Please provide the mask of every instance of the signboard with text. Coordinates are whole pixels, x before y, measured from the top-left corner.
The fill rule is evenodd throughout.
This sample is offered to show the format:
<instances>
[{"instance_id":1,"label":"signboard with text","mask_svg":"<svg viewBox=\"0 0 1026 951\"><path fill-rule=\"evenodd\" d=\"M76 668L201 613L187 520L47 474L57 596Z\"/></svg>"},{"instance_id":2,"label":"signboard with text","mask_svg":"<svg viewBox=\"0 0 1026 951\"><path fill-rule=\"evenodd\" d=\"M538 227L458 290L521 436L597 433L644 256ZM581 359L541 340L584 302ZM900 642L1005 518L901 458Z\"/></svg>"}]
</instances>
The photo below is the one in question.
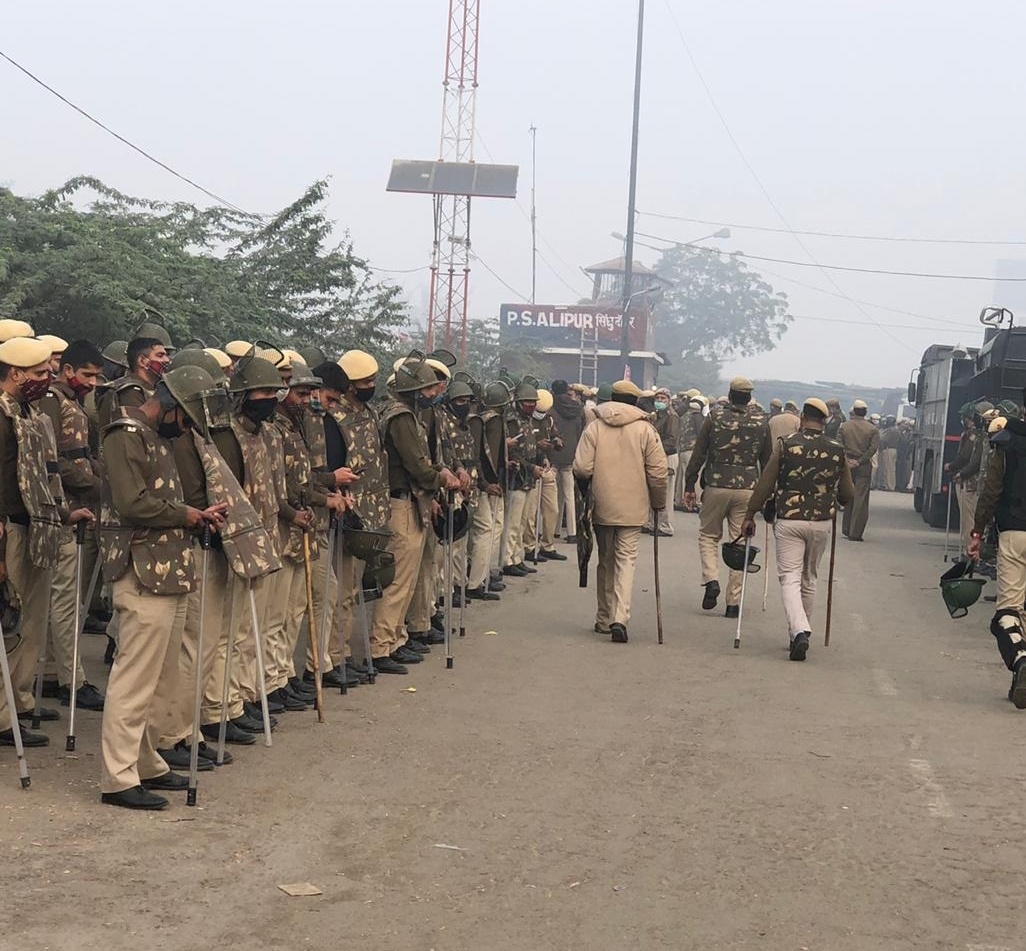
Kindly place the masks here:
<instances>
[{"instance_id":1,"label":"signboard with text","mask_svg":"<svg viewBox=\"0 0 1026 951\"><path fill-rule=\"evenodd\" d=\"M500 342L518 342L538 348L581 348L583 333L589 341L597 331L598 349L621 350L622 309L615 307L588 305L505 304L500 306ZM646 346L646 314L633 308L630 314L630 345L632 350L644 350Z\"/></svg>"}]
</instances>

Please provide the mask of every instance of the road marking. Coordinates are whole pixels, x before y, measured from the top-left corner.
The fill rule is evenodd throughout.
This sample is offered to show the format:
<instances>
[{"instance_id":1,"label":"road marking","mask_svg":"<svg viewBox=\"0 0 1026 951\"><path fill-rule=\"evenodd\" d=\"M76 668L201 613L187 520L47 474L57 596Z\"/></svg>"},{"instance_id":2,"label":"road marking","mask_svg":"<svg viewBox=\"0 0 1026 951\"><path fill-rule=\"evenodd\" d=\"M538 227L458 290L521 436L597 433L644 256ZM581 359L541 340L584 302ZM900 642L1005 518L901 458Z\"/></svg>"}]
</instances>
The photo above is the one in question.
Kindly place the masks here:
<instances>
[{"instance_id":1,"label":"road marking","mask_svg":"<svg viewBox=\"0 0 1026 951\"><path fill-rule=\"evenodd\" d=\"M935 778L931 764L925 759L911 759L908 764L920 781L921 789L925 796L927 809L934 818L953 818L953 812L950 804L940 785Z\"/></svg>"},{"instance_id":2,"label":"road marking","mask_svg":"<svg viewBox=\"0 0 1026 951\"><path fill-rule=\"evenodd\" d=\"M886 671L876 668L873 671L873 675L877 688L882 695L889 697L894 697L898 695L898 690L895 684Z\"/></svg>"}]
</instances>

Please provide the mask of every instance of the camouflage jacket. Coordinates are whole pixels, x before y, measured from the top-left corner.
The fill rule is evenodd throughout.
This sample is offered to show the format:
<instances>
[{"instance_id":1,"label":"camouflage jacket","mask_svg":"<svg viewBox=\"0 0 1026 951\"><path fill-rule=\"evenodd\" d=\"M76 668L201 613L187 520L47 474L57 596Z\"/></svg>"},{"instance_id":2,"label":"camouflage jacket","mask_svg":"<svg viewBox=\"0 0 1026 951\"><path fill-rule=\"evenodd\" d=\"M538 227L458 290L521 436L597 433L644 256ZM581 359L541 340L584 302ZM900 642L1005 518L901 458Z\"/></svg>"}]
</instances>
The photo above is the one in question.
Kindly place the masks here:
<instances>
[{"instance_id":1,"label":"camouflage jacket","mask_svg":"<svg viewBox=\"0 0 1026 951\"><path fill-rule=\"evenodd\" d=\"M64 513L58 469L55 439L49 418L37 408L27 403L23 404L6 393L0 392L0 412L10 420L17 443L16 478L22 502L29 517L28 536L28 553L30 563L37 568L48 569L56 567L64 534L63 527Z\"/></svg>"},{"instance_id":2,"label":"camouflage jacket","mask_svg":"<svg viewBox=\"0 0 1026 951\"><path fill-rule=\"evenodd\" d=\"M507 450L507 457L509 465L509 488L513 490L529 490L535 486L537 480L530 468L537 464L538 452L532 418L525 418L515 407L505 412L506 438L518 440L515 446Z\"/></svg>"},{"instance_id":3,"label":"camouflage jacket","mask_svg":"<svg viewBox=\"0 0 1026 951\"><path fill-rule=\"evenodd\" d=\"M700 430L685 476L685 490L692 492L701 470L704 484L709 487L753 490L759 479L761 469L765 467L772 453L767 416L760 411L751 411L748 407L729 404L712 411Z\"/></svg>"},{"instance_id":4,"label":"camouflage jacket","mask_svg":"<svg viewBox=\"0 0 1026 951\"><path fill-rule=\"evenodd\" d=\"M680 414L680 431L678 445L679 452L689 452L693 450L705 418L702 411L688 411Z\"/></svg>"},{"instance_id":5,"label":"camouflage jacket","mask_svg":"<svg viewBox=\"0 0 1026 951\"><path fill-rule=\"evenodd\" d=\"M748 504L749 516L761 509L770 497L774 498L776 518L786 520L825 521L831 518L839 501L847 503L853 496L853 482L845 459L844 446L820 432L803 430L778 440L778 449L762 476Z\"/></svg>"},{"instance_id":6,"label":"camouflage jacket","mask_svg":"<svg viewBox=\"0 0 1026 951\"><path fill-rule=\"evenodd\" d=\"M128 415L123 411L128 407L138 407L154 394L154 389L134 374L127 374L96 389L96 403L98 424L101 431L105 431L113 420Z\"/></svg>"},{"instance_id":7,"label":"camouflage jacket","mask_svg":"<svg viewBox=\"0 0 1026 951\"><path fill-rule=\"evenodd\" d=\"M295 562L304 562L304 530L293 523L294 515L299 509L312 506L314 502L314 490L311 484L312 471L310 454L303 425L279 410L273 418L273 426L277 433L283 460L282 472L284 490L287 506L279 508L279 530L281 543L280 552L283 557ZM317 556L316 538L313 534L310 539L312 558ZM323 501L323 493L318 490L317 497Z\"/></svg>"},{"instance_id":8,"label":"camouflage jacket","mask_svg":"<svg viewBox=\"0 0 1026 951\"><path fill-rule=\"evenodd\" d=\"M64 496L72 508L95 505L99 503L102 477L99 461L95 458L89 417L71 388L61 382L52 383L49 393L39 402L39 407L49 417L56 436L57 460Z\"/></svg>"},{"instance_id":9,"label":"camouflage jacket","mask_svg":"<svg viewBox=\"0 0 1026 951\"><path fill-rule=\"evenodd\" d=\"M473 432L479 426L480 463L479 486L482 490L489 484L497 484L505 489L506 458L505 449L505 420L500 410L489 409L479 416L471 416L468 422Z\"/></svg>"},{"instance_id":10,"label":"camouflage jacket","mask_svg":"<svg viewBox=\"0 0 1026 951\"><path fill-rule=\"evenodd\" d=\"M424 426L426 432L430 456L433 464L450 468L453 472L459 467L456 448L450 436L450 428L447 421L452 416L444 406L431 406L416 410L416 414Z\"/></svg>"},{"instance_id":11,"label":"camouflage jacket","mask_svg":"<svg viewBox=\"0 0 1026 951\"><path fill-rule=\"evenodd\" d=\"M281 480L279 473L284 468L282 463L275 464L272 458L272 438L267 433L272 427L268 424L261 424L256 427L247 419L238 414L232 414L231 427L241 450L243 465L242 487L257 513L264 528L272 540L276 556L280 553L281 538L278 525L279 507L279 490L284 491L279 484Z\"/></svg>"},{"instance_id":12,"label":"camouflage jacket","mask_svg":"<svg viewBox=\"0 0 1026 951\"><path fill-rule=\"evenodd\" d=\"M531 418L530 422L534 435L535 441L538 446L536 461L537 465L542 465L549 460L549 450L544 450L538 445L543 439L552 442L560 438L556 422L549 413L541 420Z\"/></svg>"},{"instance_id":13,"label":"camouflage jacket","mask_svg":"<svg viewBox=\"0 0 1026 951\"><path fill-rule=\"evenodd\" d=\"M360 473L359 480L348 487L355 509L368 530L383 530L387 528L390 516L389 476L388 472L389 460L385 451L380 423L376 411L366 404L354 405L343 398L331 415L340 430L346 446L348 466Z\"/></svg>"},{"instance_id":14,"label":"camouflage jacket","mask_svg":"<svg viewBox=\"0 0 1026 951\"><path fill-rule=\"evenodd\" d=\"M469 475L472 483L469 498L476 499L480 464L479 442L470 426L470 416L463 423L448 408L444 408L441 417L445 430L447 444L452 447L452 471L456 472L459 468L465 469Z\"/></svg>"},{"instance_id":15,"label":"camouflage jacket","mask_svg":"<svg viewBox=\"0 0 1026 951\"><path fill-rule=\"evenodd\" d=\"M129 409L125 415L113 421L103 432L103 445L109 468L101 514L100 544L104 579L109 582L118 580L132 567L140 585L156 595L175 595L190 592L196 582L191 537L186 529L186 508L170 442L162 438L136 411Z\"/></svg>"}]
</instances>

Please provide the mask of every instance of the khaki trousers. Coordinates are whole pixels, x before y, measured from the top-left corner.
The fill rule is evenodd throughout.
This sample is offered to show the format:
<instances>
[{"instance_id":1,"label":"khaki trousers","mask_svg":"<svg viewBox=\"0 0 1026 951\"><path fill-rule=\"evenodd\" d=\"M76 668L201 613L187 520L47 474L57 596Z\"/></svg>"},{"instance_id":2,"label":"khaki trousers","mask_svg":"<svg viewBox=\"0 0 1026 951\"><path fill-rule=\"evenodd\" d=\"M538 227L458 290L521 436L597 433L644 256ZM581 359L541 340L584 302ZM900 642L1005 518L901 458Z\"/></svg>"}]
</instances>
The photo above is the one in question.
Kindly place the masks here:
<instances>
[{"instance_id":1,"label":"khaki trousers","mask_svg":"<svg viewBox=\"0 0 1026 951\"><path fill-rule=\"evenodd\" d=\"M131 568L114 583L114 607L121 619L118 650L109 676L101 730L101 793L119 792L139 785L141 780L156 778L170 770L156 751L167 706L180 690L179 666L181 639L185 624L188 595L156 595L141 586Z\"/></svg>"},{"instance_id":2,"label":"khaki trousers","mask_svg":"<svg viewBox=\"0 0 1026 951\"><path fill-rule=\"evenodd\" d=\"M440 589L438 578L441 559L441 546L433 529L429 526L423 534L422 542L424 550L419 565L419 571L413 595L406 613L409 630L417 632L427 631L431 625L431 618L435 612L435 605Z\"/></svg>"},{"instance_id":3,"label":"khaki trousers","mask_svg":"<svg viewBox=\"0 0 1026 951\"><path fill-rule=\"evenodd\" d=\"M242 715L243 702L258 703L259 699L258 681L259 671L266 669L266 657L257 658L255 633L253 627L249 582L242 582L236 586L234 618L236 626L236 651L231 665L230 718ZM270 575L256 579L252 582L257 621L261 626L260 632L265 641L264 647L266 655L266 632L268 628L268 600L275 587L274 578L282 572L278 571Z\"/></svg>"},{"instance_id":4,"label":"khaki trousers","mask_svg":"<svg viewBox=\"0 0 1026 951\"><path fill-rule=\"evenodd\" d=\"M884 448L879 451L880 462L878 476L879 487L884 490L894 492L896 487L897 448Z\"/></svg>"},{"instance_id":5,"label":"khaki trousers","mask_svg":"<svg viewBox=\"0 0 1026 951\"><path fill-rule=\"evenodd\" d=\"M672 498L667 498L667 507L658 513L658 527L654 523L654 518L651 509L645 524L645 530L650 531L658 530L672 537L675 533L670 517L673 507L673 502ZM675 475L678 459L677 453L667 457L668 465L668 485L675 485Z\"/></svg>"},{"instance_id":6,"label":"khaki trousers","mask_svg":"<svg viewBox=\"0 0 1026 951\"><path fill-rule=\"evenodd\" d=\"M843 519L843 534L853 540L862 540L868 522L869 512L870 492L873 469L870 463L866 463L851 470L855 491L853 501L845 507Z\"/></svg>"},{"instance_id":7,"label":"khaki trousers","mask_svg":"<svg viewBox=\"0 0 1026 951\"><path fill-rule=\"evenodd\" d=\"M1015 611L1022 620L1026 598L1026 531L1001 531L998 536L997 577L997 599L994 611L1010 610Z\"/></svg>"},{"instance_id":8,"label":"khaki trousers","mask_svg":"<svg viewBox=\"0 0 1026 951\"><path fill-rule=\"evenodd\" d=\"M227 640L229 600L228 595L228 564L223 552L211 549L208 556L202 656L198 655L200 622L201 586L203 551L197 550L197 584L195 590L186 596L186 615L181 641L179 662L180 688L170 700L156 749L168 749L181 741L189 742L193 731L194 695L197 659L200 664L203 687L203 702L201 709L201 723L218 722L223 681L213 682L217 656L223 656ZM212 706L214 711L210 720L203 716L202 712Z\"/></svg>"},{"instance_id":9,"label":"khaki trousers","mask_svg":"<svg viewBox=\"0 0 1026 951\"><path fill-rule=\"evenodd\" d=\"M358 617L359 611L358 586L362 586L362 580L365 564L362 560L357 559L343 549L340 559L340 577L335 584L338 592L335 622L337 628L337 638L346 645L346 656L352 656L357 663L366 662L363 637L363 624L369 623L369 610L365 607L363 617ZM353 638L352 634L356 631L358 624L362 636Z\"/></svg>"},{"instance_id":10,"label":"khaki trousers","mask_svg":"<svg viewBox=\"0 0 1026 951\"><path fill-rule=\"evenodd\" d=\"M323 639L326 631L327 642L324 646L320 666L322 673L342 665L345 656L349 656L349 625L338 625L337 605L339 598L339 587L334 565L334 552L329 549L329 536L325 534L319 538L318 553L312 564L313 598L314 617L317 629L312 638L308 633L305 668L313 671L313 654L311 646L314 639ZM302 607L304 613L306 608L305 579L305 567L299 566L304 585ZM323 626L325 622L324 612L325 594L328 607L327 628ZM297 641L293 641L292 648L294 652ZM298 626L295 633L298 640L299 630Z\"/></svg>"},{"instance_id":11,"label":"khaki trousers","mask_svg":"<svg viewBox=\"0 0 1026 951\"><path fill-rule=\"evenodd\" d=\"M40 655L46 649L46 636L52 572L32 565L28 556L28 527L8 522L6 530L7 542L6 561L10 583L21 598L22 623L19 642L8 655L12 685L18 712L34 710L33 683ZM11 712L7 709L5 693L0 689L0 729L9 729L12 724Z\"/></svg>"},{"instance_id":12,"label":"khaki trousers","mask_svg":"<svg viewBox=\"0 0 1026 951\"><path fill-rule=\"evenodd\" d=\"M541 548L545 550L553 550L555 543L555 534L557 526L558 508L558 491L556 471L550 467L543 472L540 489L542 500L541 510L542 516L542 529Z\"/></svg>"},{"instance_id":13,"label":"khaki trousers","mask_svg":"<svg viewBox=\"0 0 1026 951\"><path fill-rule=\"evenodd\" d=\"M702 569L702 585L719 579L719 546L723 536L723 521L727 520L729 540L733 541L740 536L748 502L752 494L752 490L708 487L702 493L699 534L699 547ZM739 605L742 583L742 572L731 570L729 574L726 595L726 605Z\"/></svg>"},{"instance_id":14,"label":"khaki trousers","mask_svg":"<svg viewBox=\"0 0 1026 951\"><path fill-rule=\"evenodd\" d=\"M576 512L574 490L575 486L572 465L557 468L556 475L558 498L558 508L556 526L557 530L561 529L563 518L565 517L567 535L576 535Z\"/></svg>"},{"instance_id":15,"label":"khaki trousers","mask_svg":"<svg viewBox=\"0 0 1026 951\"><path fill-rule=\"evenodd\" d=\"M811 620L817 583L818 567L829 543L831 531L831 522L778 519L774 525L776 560L778 578L781 588L781 594L791 640L800 632L811 632Z\"/></svg>"},{"instance_id":16,"label":"khaki trousers","mask_svg":"<svg viewBox=\"0 0 1026 951\"><path fill-rule=\"evenodd\" d=\"M521 527L521 537L525 556L529 553L533 554L536 543L536 527L542 527L538 524L540 513L538 506L541 498L541 480L539 479L534 487L527 491ZM537 541L541 541L540 536Z\"/></svg>"},{"instance_id":17,"label":"khaki trousers","mask_svg":"<svg viewBox=\"0 0 1026 951\"><path fill-rule=\"evenodd\" d=\"M62 686L70 686L72 678L72 664L74 649L76 602L85 597L96 555L96 536L94 532L87 532L82 546L83 574L81 591L76 584L76 570L79 545L75 544L75 532L73 527L67 527L60 551L59 562L52 575L50 599L49 642L54 662L57 679ZM85 674L80 659L75 683L79 686L85 683ZM90 605L86 605L81 618L83 623Z\"/></svg>"},{"instance_id":18,"label":"khaki trousers","mask_svg":"<svg viewBox=\"0 0 1026 951\"><path fill-rule=\"evenodd\" d=\"M594 530L598 559L596 580L597 602L596 625L606 631L611 623L629 625L630 611L636 564L642 533L640 527L630 527L595 525Z\"/></svg>"},{"instance_id":19,"label":"khaki trousers","mask_svg":"<svg viewBox=\"0 0 1026 951\"><path fill-rule=\"evenodd\" d=\"M374 658L382 658L392 653L407 640L403 627L403 620L410 607L425 551L425 535L429 530L422 526L414 500L392 499L389 527L393 534L389 543L389 549L395 557L395 580L375 603L374 619L371 634L371 649Z\"/></svg>"},{"instance_id":20,"label":"khaki trousers","mask_svg":"<svg viewBox=\"0 0 1026 951\"><path fill-rule=\"evenodd\" d=\"M968 545L975 520L975 513L979 495L978 490L968 488L962 484L957 484L957 497L960 522L960 538L963 552ZM949 492L952 487L949 483Z\"/></svg>"},{"instance_id":21,"label":"khaki trousers","mask_svg":"<svg viewBox=\"0 0 1026 951\"><path fill-rule=\"evenodd\" d=\"M525 549L523 533L523 525L530 494L528 490L511 490L506 497L506 502L508 509L507 516L509 526L507 545L503 567L519 564L525 560ZM531 518L535 517L532 509Z\"/></svg>"},{"instance_id":22,"label":"khaki trousers","mask_svg":"<svg viewBox=\"0 0 1026 951\"><path fill-rule=\"evenodd\" d=\"M269 693L285 685L291 664L288 643L289 634L288 627L296 604L301 604L300 619L305 608L305 582L303 564L283 557L283 568L269 577L269 588L264 616L266 625L262 631L264 639L264 666L267 692Z\"/></svg>"},{"instance_id":23,"label":"khaki trousers","mask_svg":"<svg viewBox=\"0 0 1026 951\"><path fill-rule=\"evenodd\" d=\"M678 452L676 471L676 476L674 480L674 486L673 503L679 504L682 503L684 492L684 477L693 452L692 450Z\"/></svg>"},{"instance_id":24,"label":"khaki trousers","mask_svg":"<svg viewBox=\"0 0 1026 951\"><path fill-rule=\"evenodd\" d=\"M228 718L233 719L243 714L242 699L238 692L234 670L240 659L238 639L243 631L241 610L245 609L245 618L249 617L248 599L242 596L248 591L248 581L237 576L229 569L226 573L224 598L222 608L224 623L217 637L211 639L216 650L212 660L212 667L206 683L201 714L201 724L206 725L214 724L220 721L225 668L228 661L227 651L230 629L235 629L237 639L232 652L231 663L233 671L229 681L228 704Z\"/></svg>"},{"instance_id":25,"label":"khaki trousers","mask_svg":"<svg viewBox=\"0 0 1026 951\"><path fill-rule=\"evenodd\" d=\"M491 567L499 553L503 523L504 501L501 496L491 496L481 493L475 510L470 535L470 565L468 577L468 587L474 589L487 586Z\"/></svg>"}]
</instances>

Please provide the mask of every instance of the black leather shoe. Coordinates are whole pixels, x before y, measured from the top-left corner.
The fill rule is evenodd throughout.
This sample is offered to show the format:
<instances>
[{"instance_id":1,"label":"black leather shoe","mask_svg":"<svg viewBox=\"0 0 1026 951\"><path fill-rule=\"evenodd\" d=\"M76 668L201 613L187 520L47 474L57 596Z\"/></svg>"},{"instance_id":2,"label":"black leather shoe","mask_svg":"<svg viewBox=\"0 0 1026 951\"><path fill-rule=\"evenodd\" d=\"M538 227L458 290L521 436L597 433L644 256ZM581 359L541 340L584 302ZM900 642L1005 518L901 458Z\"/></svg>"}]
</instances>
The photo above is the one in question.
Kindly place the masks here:
<instances>
[{"instance_id":1,"label":"black leather shoe","mask_svg":"<svg viewBox=\"0 0 1026 951\"><path fill-rule=\"evenodd\" d=\"M574 535L568 535L565 540L565 543L570 544L577 544L577 537L574 533Z\"/></svg>"},{"instance_id":2,"label":"black leather shoe","mask_svg":"<svg viewBox=\"0 0 1026 951\"><path fill-rule=\"evenodd\" d=\"M309 709L309 705L305 700L300 700L289 694L284 689L280 688L269 694L269 700L273 698L276 702L281 704L287 712L304 712Z\"/></svg>"},{"instance_id":3,"label":"black leather shoe","mask_svg":"<svg viewBox=\"0 0 1026 951\"><path fill-rule=\"evenodd\" d=\"M158 748L158 753L171 769L189 770L190 766L190 749L183 741L179 741L174 747L162 750ZM198 771L212 771L215 765L210 759L200 756L198 760Z\"/></svg>"},{"instance_id":4,"label":"black leather shoe","mask_svg":"<svg viewBox=\"0 0 1026 951\"><path fill-rule=\"evenodd\" d=\"M431 618L430 622L431 626L437 630L442 631L444 630L444 616L440 613L436 613Z\"/></svg>"},{"instance_id":5,"label":"black leather shoe","mask_svg":"<svg viewBox=\"0 0 1026 951\"><path fill-rule=\"evenodd\" d=\"M531 572L524 567L517 565L510 565L503 568L502 571L503 575L513 577L525 577Z\"/></svg>"},{"instance_id":6,"label":"black leather shoe","mask_svg":"<svg viewBox=\"0 0 1026 951\"><path fill-rule=\"evenodd\" d=\"M611 623L609 627L612 643L628 643L628 636L626 628L623 624L617 623Z\"/></svg>"},{"instance_id":7,"label":"black leather shoe","mask_svg":"<svg viewBox=\"0 0 1026 951\"><path fill-rule=\"evenodd\" d=\"M25 748L34 747L43 747L49 745L49 737L44 734L31 732L21 729L20 734L22 743ZM0 746L15 746L14 735L13 729L0 731Z\"/></svg>"},{"instance_id":8,"label":"black leather shoe","mask_svg":"<svg viewBox=\"0 0 1026 951\"><path fill-rule=\"evenodd\" d=\"M403 665L418 664L424 661L420 654L410 650L404 646L399 648L390 655L391 659Z\"/></svg>"},{"instance_id":9,"label":"black leather shoe","mask_svg":"<svg viewBox=\"0 0 1026 951\"><path fill-rule=\"evenodd\" d=\"M253 745L257 740L253 733L238 726L229 720L226 725L225 742L240 745ZM219 735L219 724L205 724L200 727L201 734L214 743L218 743Z\"/></svg>"},{"instance_id":10,"label":"black leather shoe","mask_svg":"<svg viewBox=\"0 0 1026 951\"><path fill-rule=\"evenodd\" d=\"M805 661L810 644L809 642L810 636L809 632L799 632L790 643L789 656L790 660L795 661Z\"/></svg>"},{"instance_id":11,"label":"black leather shoe","mask_svg":"<svg viewBox=\"0 0 1026 951\"><path fill-rule=\"evenodd\" d=\"M1012 683L1009 690L1008 698L1017 709L1026 709L1026 662L1020 661L1013 673Z\"/></svg>"},{"instance_id":12,"label":"black leather shoe","mask_svg":"<svg viewBox=\"0 0 1026 951\"><path fill-rule=\"evenodd\" d=\"M724 617L732 619L737 619L739 616L740 610L738 605L726 605Z\"/></svg>"},{"instance_id":13,"label":"black leather shoe","mask_svg":"<svg viewBox=\"0 0 1026 951\"><path fill-rule=\"evenodd\" d=\"M515 566L519 568L527 574L537 573L537 569L529 567L523 562L522 562Z\"/></svg>"},{"instance_id":14,"label":"black leather shoe","mask_svg":"<svg viewBox=\"0 0 1026 951\"><path fill-rule=\"evenodd\" d=\"M468 600L495 601L500 600L500 596L488 590L483 585L477 588L468 588L466 592Z\"/></svg>"},{"instance_id":15,"label":"black leather shoe","mask_svg":"<svg viewBox=\"0 0 1026 951\"><path fill-rule=\"evenodd\" d=\"M372 672L371 665L366 662L360 663L356 662L353 657L347 657L345 663L347 670L359 676L367 677Z\"/></svg>"},{"instance_id":16,"label":"black leather shoe","mask_svg":"<svg viewBox=\"0 0 1026 951\"><path fill-rule=\"evenodd\" d=\"M76 708L95 711L104 711L104 695L92 684L84 683L76 691ZM69 706L70 700L70 687L63 685L60 689L60 701L62 706Z\"/></svg>"},{"instance_id":17,"label":"black leather shoe","mask_svg":"<svg viewBox=\"0 0 1026 951\"><path fill-rule=\"evenodd\" d=\"M254 734L259 734L263 733L263 723L262 718L254 718L246 714L228 721L237 726L241 729ZM273 732L277 725L277 719L270 718L271 731Z\"/></svg>"},{"instance_id":18,"label":"black leather shoe","mask_svg":"<svg viewBox=\"0 0 1026 951\"><path fill-rule=\"evenodd\" d=\"M421 644L429 646L433 645L444 644L445 640L444 632L433 629L426 632L408 632L409 640L416 640Z\"/></svg>"},{"instance_id":19,"label":"black leather shoe","mask_svg":"<svg viewBox=\"0 0 1026 951\"><path fill-rule=\"evenodd\" d=\"M119 792L101 794L101 802L130 809L141 810L161 810L169 806L169 801L163 797L149 792L141 785Z\"/></svg>"},{"instance_id":20,"label":"black leather shoe","mask_svg":"<svg viewBox=\"0 0 1026 951\"><path fill-rule=\"evenodd\" d=\"M198 745L198 750L199 756L208 760L216 767L217 765L217 750L215 746L212 746L201 740ZM231 765L233 762L233 757L230 751L226 749L224 753L221 765ZM191 747L186 747L187 751L191 750Z\"/></svg>"},{"instance_id":21,"label":"black leather shoe","mask_svg":"<svg viewBox=\"0 0 1026 951\"><path fill-rule=\"evenodd\" d=\"M48 708L40 707L38 719L41 721L48 722L58 721L60 717L59 713L55 710ZM31 711L22 711L18 713L19 720L35 720L35 712Z\"/></svg>"},{"instance_id":22,"label":"black leather shoe","mask_svg":"<svg viewBox=\"0 0 1026 951\"><path fill-rule=\"evenodd\" d=\"M89 615L85 620L83 627L83 633L99 635L107 634L107 623L99 619Z\"/></svg>"},{"instance_id":23,"label":"black leather shoe","mask_svg":"<svg viewBox=\"0 0 1026 951\"><path fill-rule=\"evenodd\" d=\"M401 649L412 651L418 654L427 654L431 652L431 650L429 646L419 640L410 637L406 644L403 645ZM444 641L444 634L443 636L443 643Z\"/></svg>"},{"instance_id":24,"label":"black leather shoe","mask_svg":"<svg viewBox=\"0 0 1026 951\"><path fill-rule=\"evenodd\" d=\"M703 597L702 606L703 610L711 610L716 607L720 591L720 586L717 580L705 584L705 593Z\"/></svg>"},{"instance_id":25,"label":"black leather shoe","mask_svg":"<svg viewBox=\"0 0 1026 951\"><path fill-rule=\"evenodd\" d=\"M343 683L342 677L336 669L332 669L322 673L322 686L329 688L340 689ZM308 677L311 684L314 680L314 675L312 671L306 671L304 674L304 681Z\"/></svg>"},{"instance_id":26,"label":"black leather shoe","mask_svg":"<svg viewBox=\"0 0 1026 951\"><path fill-rule=\"evenodd\" d=\"M506 584L501 581L491 580L488 584L488 591L495 593L505 591L507 587Z\"/></svg>"},{"instance_id":27,"label":"black leather shoe","mask_svg":"<svg viewBox=\"0 0 1026 951\"><path fill-rule=\"evenodd\" d=\"M166 773L149 779L141 779L142 787L146 790L154 790L179 791L186 790L189 785L189 780L187 776L170 771Z\"/></svg>"},{"instance_id":28,"label":"black leather shoe","mask_svg":"<svg viewBox=\"0 0 1026 951\"><path fill-rule=\"evenodd\" d=\"M492 569L489 573L489 580L492 582L501 582L502 573L502 569Z\"/></svg>"},{"instance_id":29,"label":"black leather shoe","mask_svg":"<svg viewBox=\"0 0 1026 951\"><path fill-rule=\"evenodd\" d=\"M567 556L560 553L553 549L551 550L544 550L544 549L539 552L540 557L547 560L564 561L568 560Z\"/></svg>"},{"instance_id":30,"label":"black leather shoe","mask_svg":"<svg viewBox=\"0 0 1026 951\"><path fill-rule=\"evenodd\" d=\"M525 562L530 562L533 564L537 564L541 557L535 557L533 549L525 553Z\"/></svg>"},{"instance_id":31,"label":"black leather shoe","mask_svg":"<svg viewBox=\"0 0 1026 951\"><path fill-rule=\"evenodd\" d=\"M390 657L373 658L373 663L376 673L380 674L384 673L391 674L408 674L407 668Z\"/></svg>"},{"instance_id":32,"label":"black leather shoe","mask_svg":"<svg viewBox=\"0 0 1026 951\"><path fill-rule=\"evenodd\" d=\"M255 720L262 722L262 708L260 702L244 702L244 711L245 715ZM274 715L279 713L284 712L284 706L268 698L268 713L273 727L277 722Z\"/></svg>"},{"instance_id":33,"label":"black leather shoe","mask_svg":"<svg viewBox=\"0 0 1026 951\"><path fill-rule=\"evenodd\" d=\"M300 696L305 696L313 697L315 694L315 687L313 683L308 683L298 676L293 676L288 679L288 685L292 691Z\"/></svg>"},{"instance_id":34,"label":"black leather shoe","mask_svg":"<svg viewBox=\"0 0 1026 951\"><path fill-rule=\"evenodd\" d=\"M287 681L284 687L279 688L279 700L286 701L281 697L287 697L293 702L298 702L303 704L308 707L314 705L316 698L316 688L309 692L304 689L303 691L297 691Z\"/></svg>"}]
</instances>

